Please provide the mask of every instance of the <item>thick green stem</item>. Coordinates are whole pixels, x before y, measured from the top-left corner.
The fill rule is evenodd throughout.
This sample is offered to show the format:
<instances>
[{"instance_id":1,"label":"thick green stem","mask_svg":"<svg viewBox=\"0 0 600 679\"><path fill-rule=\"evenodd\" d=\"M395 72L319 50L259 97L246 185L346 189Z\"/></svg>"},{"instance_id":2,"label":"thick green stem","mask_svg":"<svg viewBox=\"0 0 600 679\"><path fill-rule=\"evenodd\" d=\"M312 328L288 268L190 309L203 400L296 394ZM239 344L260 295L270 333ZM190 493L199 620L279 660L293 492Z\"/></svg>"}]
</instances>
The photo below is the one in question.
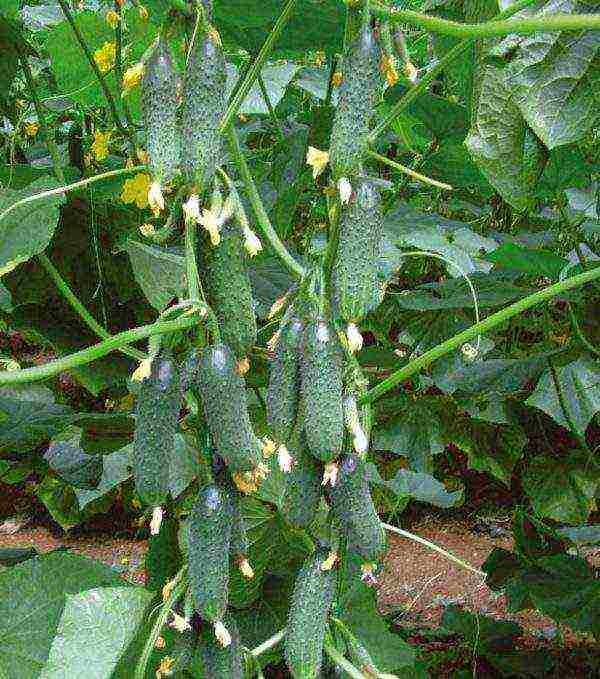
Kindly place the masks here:
<instances>
[{"instance_id":1,"label":"thick green stem","mask_svg":"<svg viewBox=\"0 0 600 679\"><path fill-rule=\"evenodd\" d=\"M288 21L298 0L288 0L272 30L260 50L254 62L246 74L243 81L237 89L232 99L229 103L228 107L220 124L220 131L224 132L230 125L247 95L263 65L270 53L274 44Z\"/></svg>"},{"instance_id":2,"label":"thick green stem","mask_svg":"<svg viewBox=\"0 0 600 679\"><path fill-rule=\"evenodd\" d=\"M70 25L79 44L91 67L95 74L104 94L112 116L118 130L128 138L135 153L135 143L132 130L127 130L121 122L115 101L103 75L100 70L90 50L84 37L76 23L66 0L58 0L64 15Z\"/></svg>"},{"instance_id":3,"label":"thick green stem","mask_svg":"<svg viewBox=\"0 0 600 679\"><path fill-rule=\"evenodd\" d=\"M442 72L461 54L467 50L477 38L469 37L453 47L446 54L433 68L424 75L416 85L409 90L394 106L386 118L382 121L373 129L368 138L370 143L374 143L379 136L389 127L402 111L412 103L419 95L425 91L428 87L437 77ZM517 13L526 7L532 4L536 0L520 0L496 16L493 21L498 21L509 17Z\"/></svg>"},{"instance_id":4,"label":"thick green stem","mask_svg":"<svg viewBox=\"0 0 600 679\"><path fill-rule=\"evenodd\" d=\"M269 115L276 129L280 141L285 142L285 137L280 122L276 115L274 110L265 84L260 71L257 75L257 80L263 99L268 110Z\"/></svg>"},{"instance_id":5,"label":"thick green stem","mask_svg":"<svg viewBox=\"0 0 600 679\"><path fill-rule=\"evenodd\" d=\"M462 23L431 16L410 10L405 10L397 8L390 8L374 3L373 12L374 16L387 20L391 23L403 23L421 27L429 31L459 38L468 38L477 39L495 37L501 37L511 34L528 35L539 32L549 32L595 30L600 30L600 16L587 14L575 15L559 13L546 15L542 17L531 17L519 18L508 21L503 20L474 24Z\"/></svg>"},{"instance_id":6,"label":"thick green stem","mask_svg":"<svg viewBox=\"0 0 600 679\"><path fill-rule=\"evenodd\" d=\"M123 27L122 4L119 0L114 0L114 10L118 16L118 21L115 27L115 43L116 47L115 64L115 69L118 82L119 91L122 95L123 87L123 73L122 50ZM128 129L133 131L135 127L131 112L127 101L122 99L121 104L127 121ZM132 155L132 159L136 156Z\"/></svg>"},{"instance_id":7,"label":"thick green stem","mask_svg":"<svg viewBox=\"0 0 600 679\"><path fill-rule=\"evenodd\" d=\"M42 365L15 371L0 371L0 385L35 382L52 377L62 372L87 364L123 347L148 337L170 333L190 328L198 324L198 318L193 316L186 316L172 321L159 322L139 327L114 335L109 339L77 352Z\"/></svg>"},{"instance_id":8,"label":"thick green stem","mask_svg":"<svg viewBox=\"0 0 600 679\"><path fill-rule=\"evenodd\" d=\"M124 168L110 171L97 175L66 185L53 189L28 196L8 206L0 215L0 222L14 210L19 207L27 204L50 196L68 192L96 182L108 178L140 171L146 169L145 164L128 168Z\"/></svg>"},{"instance_id":9,"label":"thick green stem","mask_svg":"<svg viewBox=\"0 0 600 679\"><path fill-rule=\"evenodd\" d=\"M412 169L373 151L368 151L368 155L379 162L383 163L396 170L419 181L444 190L454 190L451 185L443 183L421 174L413 170Z\"/></svg>"},{"instance_id":10,"label":"thick green stem","mask_svg":"<svg viewBox=\"0 0 600 679\"><path fill-rule=\"evenodd\" d=\"M359 404L372 403L400 383L428 366L443 356L455 350L472 339L491 330L502 323L532 307L555 297L569 290L583 285L600 278L600 266L592 270L566 279L518 301L431 349L391 375L359 398Z\"/></svg>"},{"instance_id":11,"label":"thick green stem","mask_svg":"<svg viewBox=\"0 0 600 679\"><path fill-rule=\"evenodd\" d=\"M255 215L258 225L263 236L288 270L296 277L300 279L305 275L305 270L290 254L274 229L267 214L242 151L236 129L232 126L227 130L230 150L244 183L247 195Z\"/></svg>"},{"instance_id":12,"label":"thick green stem","mask_svg":"<svg viewBox=\"0 0 600 679\"><path fill-rule=\"evenodd\" d=\"M103 326L99 324L71 290L69 286L49 259L44 253L37 256L39 262L54 282L57 288L62 295L79 315L89 328L100 337L104 339L108 339L112 336ZM137 360L144 360L146 357L144 353L132 347L124 347L120 349L121 353L125 354Z\"/></svg>"}]
</instances>

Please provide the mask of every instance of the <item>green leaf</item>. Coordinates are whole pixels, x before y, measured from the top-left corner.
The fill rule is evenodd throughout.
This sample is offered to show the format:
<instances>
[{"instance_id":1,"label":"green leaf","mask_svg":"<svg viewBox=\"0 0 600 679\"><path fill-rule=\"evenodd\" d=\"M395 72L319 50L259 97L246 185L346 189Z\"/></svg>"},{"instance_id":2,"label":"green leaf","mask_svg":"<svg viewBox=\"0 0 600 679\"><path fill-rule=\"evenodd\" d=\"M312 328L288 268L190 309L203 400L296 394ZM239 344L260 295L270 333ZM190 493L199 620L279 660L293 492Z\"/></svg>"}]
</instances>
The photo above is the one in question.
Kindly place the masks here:
<instances>
[{"instance_id":1,"label":"green leaf","mask_svg":"<svg viewBox=\"0 0 600 679\"><path fill-rule=\"evenodd\" d=\"M101 679L110 679L120 657L134 639L139 628L144 622L147 610L153 599L154 594L141 587L122 587L101 587L67 595L65 604L47 662L41 675L42 679L62 679L66 677L85 676Z\"/></svg>"},{"instance_id":2,"label":"green leaf","mask_svg":"<svg viewBox=\"0 0 600 679\"><path fill-rule=\"evenodd\" d=\"M132 239L128 239L125 244L125 249L129 255L135 278L151 305L158 311L164 310L174 297L179 297L184 289L184 276L185 268L184 259L178 248L167 248L155 245L148 245Z\"/></svg>"},{"instance_id":3,"label":"green leaf","mask_svg":"<svg viewBox=\"0 0 600 679\"><path fill-rule=\"evenodd\" d=\"M475 615L467 611L462 610L456 606L451 605L446 608L442 617L441 624L443 628L452 634L461 634L469 646L474 648L474 654L481 655L497 652L508 643L509 647L513 645L517 638L522 635L522 628L514 622L500 620L484 615Z\"/></svg>"},{"instance_id":4,"label":"green leaf","mask_svg":"<svg viewBox=\"0 0 600 679\"><path fill-rule=\"evenodd\" d=\"M534 509L538 515L561 522L575 525L586 522L594 505L594 499L599 487L600 475L589 464L586 456L573 454L567 458L557 459L542 455L535 457L529 465L523 477L523 486L532 503Z\"/></svg>"},{"instance_id":5,"label":"green leaf","mask_svg":"<svg viewBox=\"0 0 600 679\"><path fill-rule=\"evenodd\" d=\"M64 200L64 194L57 194L33 202L17 208L10 213L0 223L0 276L4 275L32 257L44 251L51 241L59 219L59 206ZM60 186L56 181L48 177L43 177L28 185L26 189L19 191L4 189L0 190L0 212L20 199Z\"/></svg>"},{"instance_id":6,"label":"green leaf","mask_svg":"<svg viewBox=\"0 0 600 679\"><path fill-rule=\"evenodd\" d=\"M518 210L526 210L533 206L534 190L545 164L544 148L527 126L521 112L513 100L512 88L507 82L504 70L496 66L485 64L478 75L481 80L477 105L471 129L465 143L473 159L486 177L508 203Z\"/></svg>"},{"instance_id":7,"label":"green leaf","mask_svg":"<svg viewBox=\"0 0 600 679\"><path fill-rule=\"evenodd\" d=\"M79 506L81 510L85 509L89 504L105 496L131 477L133 472L131 456L132 452L132 444L108 455L103 456L103 472L99 483L96 489L90 490L75 489L75 493Z\"/></svg>"},{"instance_id":8,"label":"green leaf","mask_svg":"<svg viewBox=\"0 0 600 679\"><path fill-rule=\"evenodd\" d=\"M513 269L534 276L545 276L554 280L558 278L561 271L568 263L565 259L549 251L538 249L534 250L512 243L506 243L484 257L494 264L496 268Z\"/></svg>"},{"instance_id":9,"label":"green leaf","mask_svg":"<svg viewBox=\"0 0 600 679\"><path fill-rule=\"evenodd\" d=\"M580 359L564 367L556 369L557 380L562 396L562 405L552 374L549 369L543 374L533 394L525 401L527 405L538 408L547 414L563 427L570 429L570 421L580 435L583 437L594 415L600 411L600 369L595 362L587 358ZM563 405L567 412L568 418L563 410Z\"/></svg>"},{"instance_id":10,"label":"green leaf","mask_svg":"<svg viewBox=\"0 0 600 679\"><path fill-rule=\"evenodd\" d=\"M256 312L259 318L266 318L274 302L285 294L293 284L294 280L276 257L269 255L259 255L251 260L248 264L248 270L252 287L254 299L256 303Z\"/></svg>"},{"instance_id":11,"label":"green leaf","mask_svg":"<svg viewBox=\"0 0 600 679\"><path fill-rule=\"evenodd\" d=\"M51 469L67 483L82 489L92 489L97 486L101 476L103 467L103 461L101 456L88 454L82 449L81 440L84 432L80 427L70 427L54 438L44 456Z\"/></svg>"},{"instance_id":12,"label":"green leaf","mask_svg":"<svg viewBox=\"0 0 600 679\"><path fill-rule=\"evenodd\" d=\"M148 551L145 558L145 567L147 574L146 587L152 591L160 591L173 577L181 566L182 556L179 546L178 537L179 522L175 517L167 516L163 519L158 535L151 535L148 542Z\"/></svg>"},{"instance_id":13,"label":"green leaf","mask_svg":"<svg viewBox=\"0 0 600 679\"><path fill-rule=\"evenodd\" d=\"M85 557L62 551L56 551L27 561L0 574L0 641L3 651L0 657L0 674L11 679L35 679L42 676L53 645L60 643L60 638L55 641L56 633L69 595L75 595L97 587L118 587L124 584L120 577L108 567ZM82 635L83 627L77 630Z\"/></svg>"},{"instance_id":14,"label":"green leaf","mask_svg":"<svg viewBox=\"0 0 600 679\"><path fill-rule=\"evenodd\" d=\"M0 388L0 451L22 455L34 449L39 445L57 434L70 424L74 416L71 409L67 406L55 404L54 395L50 389L40 385L17 385Z\"/></svg>"},{"instance_id":15,"label":"green leaf","mask_svg":"<svg viewBox=\"0 0 600 679\"><path fill-rule=\"evenodd\" d=\"M173 455L170 460L169 473L169 490L173 499L175 499L184 492L197 475L199 470L199 463L198 454L193 441L181 433L177 433Z\"/></svg>"},{"instance_id":16,"label":"green leaf","mask_svg":"<svg viewBox=\"0 0 600 679\"><path fill-rule=\"evenodd\" d=\"M38 552L35 548L32 547L28 548L0 548L0 567L11 567L18 564L38 556Z\"/></svg>"},{"instance_id":17,"label":"green leaf","mask_svg":"<svg viewBox=\"0 0 600 679\"><path fill-rule=\"evenodd\" d=\"M285 90L300 68L300 65L292 63L284 63L280 64L274 64L265 66L260 72L271 104L274 110L283 97ZM255 82L240 107L240 113L251 115L268 115L269 111L266 103L264 100L259 84ZM235 72L237 77L237 68Z\"/></svg>"},{"instance_id":18,"label":"green leaf","mask_svg":"<svg viewBox=\"0 0 600 679\"><path fill-rule=\"evenodd\" d=\"M516 46L513 37L506 38L514 55L506 69L506 77L513 99L530 127L549 149L579 141L599 120L598 92L600 87L600 36L597 31L546 33L539 32L519 39ZM571 0L553 0L539 12L541 17L557 12L576 13L597 12L597 1L575 2Z\"/></svg>"},{"instance_id":19,"label":"green leaf","mask_svg":"<svg viewBox=\"0 0 600 679\"><path fill-rule=\"evenodd\" d=\"M82 522L85 518L83 514L79 509L77 499L73 487L67 484L59 478L48 475L43 480L36 488L36 495L40 502L44 504L52 517L64 530L68 530Z\"/></svg>"}]
</instances>

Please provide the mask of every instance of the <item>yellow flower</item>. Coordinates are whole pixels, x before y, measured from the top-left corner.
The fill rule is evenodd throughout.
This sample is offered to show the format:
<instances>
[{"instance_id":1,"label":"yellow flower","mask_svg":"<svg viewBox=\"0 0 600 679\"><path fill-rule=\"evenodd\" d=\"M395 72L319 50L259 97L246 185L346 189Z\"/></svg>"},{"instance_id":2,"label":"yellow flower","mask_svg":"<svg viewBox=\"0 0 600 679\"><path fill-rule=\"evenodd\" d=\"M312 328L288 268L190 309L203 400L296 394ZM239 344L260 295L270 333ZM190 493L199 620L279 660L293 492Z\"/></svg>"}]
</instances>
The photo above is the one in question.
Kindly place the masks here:
<instances>
[{"instance_id":1,"label":"yellow flower","mask_svg":"<svg viewBox=\"0 0 600 679\"><path fill-rule=\"evenodd\" d=\"M94 134L94 140L91 146L91 150L96 160L101 161L107 158L108 154L108 147L112 136L112 132L102 132L97 130Z\"/></svg>"},{"instance_id":2,"label":"yellow flower","mask_svg":"<svg viewBox=\"0 0 600 679\"><path fill-rule=\"evenodd\" d=\"M121 197L121 201L124 203L131 203L135 202L138 208L142 209L148 206L148 193L151 182L149 174L145 173L138 173L135 177L128 179L124 182Z\"/></svg>"},{"instance_id":3,"label":"yellow flower","mask_svg":"<svg viewBox=\"0 0 600 679\"><path fill-rule=\"evenodd\" d=\"M123 76L123 89L122 96L126 96L131 90L139 85L144 73L144 64L140 62L129 68L125 72Z\"/></svg>"},{"instance_id":4,"label":"yellow flower","mask_svg":"<svg viewBox=\"0 0 600 679\"><path fill-rule=\"evenodd\" d=\"M306 159L306 163L313 168L313 178L316 179L324 170L329 160L329 154L309 145Z\"/></svg>"},{"instance_id":5,"label":"yellow flower","mask_svg":"<svg viewBox=\"0 0 600 679\"><path fill-rule=\"evenodd\" d=\"M138 5L138 13L141 19L144 20L148 20L149 16L149 13L146 7L142 5Z\"/></svg>"},{"instance_id":6,"label":"yellow flower","mask_svg":"<svg viewBox=\"0 0 600 679\"><path fill-rule=\"evenodd\" d=\"M380 70L386 79L389 86L393 86L397 83L399 78L394 58L390 55L383 55L380 64Z\"/></svg>"},{"instance_id":7,"label":"yellow flower","mask_svg":"<svg viewBox=\"0 0 600 679\"><path fill-rule=\"evenodd\" d=\"M112 42L105 42L102 48L99 49L94 52L94 59L101 73L106 73L112 69L115 63L116 55L116 45Z\"/></svg>"},{"instance_id":8,"label":"yellow flower","mask_svg":"<svg viewBox=\"0 0 600 679\"><path fill-rule=\"evenodd\" d=\"M26 123L24 126L24 130L26 135L30 137L34 137L37 133L39 129L39 124L34 122L30 122L32 123Z\"/></svg>"},{"instance_id":9,"label":"yellow flower","mask_svg":"<svg viewBox=\"0 0 600 679\"><path fill-rule=\"evenodd\" d=\"M332 77L332 83L333 87L339 87L341 84L343 79L343 75L341 71L335 71Z\"/></svg>"},{"instance_id":10,"label":"yellow flower","mask_svg":"<svg viewBox=\"0 0 600 679\"><path fill-rule=\"evenodd\" d=\"M114 30L119 23L120 19L119 14L113 10L109 10L106 15L105 19L109 26Z\"/></svg>"}]
</instances>

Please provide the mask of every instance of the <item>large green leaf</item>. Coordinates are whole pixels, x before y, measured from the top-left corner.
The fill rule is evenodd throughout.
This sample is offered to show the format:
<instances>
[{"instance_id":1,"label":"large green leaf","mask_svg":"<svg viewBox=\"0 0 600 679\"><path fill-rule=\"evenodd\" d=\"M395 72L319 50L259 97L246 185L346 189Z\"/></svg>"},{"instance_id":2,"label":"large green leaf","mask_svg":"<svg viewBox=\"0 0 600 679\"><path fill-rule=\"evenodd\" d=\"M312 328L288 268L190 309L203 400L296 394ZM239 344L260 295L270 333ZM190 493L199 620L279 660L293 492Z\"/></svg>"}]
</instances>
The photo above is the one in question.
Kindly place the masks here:
<instances>
[{"instance_id":1,"label":"large green leaf","mask_svg":"<svg viewBox=\"0 0 600 679\"><path fill-rule=\"evenodd\" d=\"M173 298L181 295L184 288L184 259L178 249L145 244L129 238L125 244L125 248L129 256L136 280L152 306L159 311L163 310Z\"/></svg>"},{"instance_id":2,"label":"large green leaf","mask_svg":"<svg viewBox=\"0 0 600 679\"><path fill-rule=\"evenodd\" d=\"M76 487L85 489L95 488L98 484L102 473L103 463L102 457L98 455L89 455L82 448L81 441L84 431L78 427L70 427L54 438L44 456L50 467L57 474L66 482Z\"/></svg>"},{"instance_id":3,"label":"large green leaf","mask_svg":"<svg viewBox=\"0 0 600 679\"><path fill-rule=\"evenodd\" d=\"M541 455L534 458L528 467L523 478L524 489L529 497L536 512L541 516L569 524L580 524L586 522L590 512L594 506L594 499L599 486L600 476L590 465L586 457L574 454L564 459L557 459Z\"/></svg>"},{"instance_id":4,"label":"large green leaf","mask_svg":"<svg viewBox=\"0 0 600 679\"><path fill-rule=\"evenodd\" d=\"M41 679L62 679L66 677L86 676L92 679L110 679L120 657L134 639L139 627L143 624L146 612L155 595L141 587L121 587L96 588L74 594L67 595L65 605L48 658L47 664L40 675Z\"/></svg>"},{"instance_id":5,"label":"large green leaf","mask_svg":"<svg viewBox=\"0 0 600 679\"><path fill-rule=\"evenodd\" d=\"M71 423L74 416L71 409L67 406L55 404L54 394L47 388L40 385L16 385L0 388L0 452L8 452L21 455L34 449L41 443L51 438Z\"/></svg>"},{"instance_id":6,"label":"large green leaf","mask_svg":"<svg viewBox=\"0 0 600 679\"><path fill-rule=\"evenodd\" d=\"M0 222L0 276L4 275L35 255L44 251L51 241L59 219L59 206L64 200L64 194L56 194L19 207L14 210ZM43 177L33 182L20 192L7 189L0 190L0 212L19 200L28 196L58 187L58 183L50 177Z\"/></svg>"},{"instance_id":7,"label":"large green leaf","mask_svg":"<svg viewBox=\"0 0 600 679\"><path fill-rule=\"evenodd\" d=\"M529 125L549 149L578 141L598 122L600 107L600 34L596 31L581 32L544 33L538 32L515 41L511 36L503 42L514 55L506 70L506 79L514 101ZM539 12L542 17L556 12L577 13L598 12L599 6L597 0L578 2L571 0L552 0Z\"/></svg>"},{"instance_id":8,"label":"large green leaf","mask_svg":"<svg viewBox=\"0 0 600 679\"><path fill-rule=\"evenodd\" d=\"M108 455L103 456L103 473L97 488L90 490L75 489L75 493L81 510L91 503L103 497L115 489L122 483L132 476L132 467L131 452L132 446L130 445Z\"/></svg>"},{"instance_id":9,"label":"large green leaf","mask_svg":"<svg viewBox=\"0 0 600 679\"><path fill-rule=\"evenodd\" d=\"M504 243L498 248L485 256L486 260L493 262L496 268L510 269L534 276L544 276L553 279L558 279L560 272L569 263L565 259L547 250L526 248L515 243Z\"/></svg>"},{"instance_id":10,"label":"large green leaf","mask_svg":"<svg viewBox=\"0 0 600 679\"><path fill-rule=\"evenodd\" d=\"M564 367L556 369L556 377L561 394L559 395L553 375L550 368L543 374L534 392L525 403L544 411L560 425L568 429L573 425L578 433L583 436L593 417L600 409L600 368L597 363L587 358L580 359Z\"/></svg>"},{"instance_id":11,"label":"large green leaf","mask_svg":"<svg viewBox=\"0 0 600 679\"><path fill-rule=\"evenodd\" d=\"M513 101L511 87L507 84L504 70L494 65L485 65L480 73L481 83L477 105L471 129L465 142L473 159L492 185L496 188L505 200L518 210L525 210L533 206L533 192L545 164L545 157L543 147L528 127L519 109Z\"/></svg>"},{"instance_id":12,"label":"large green leaf","mask_svg":"<svg viewBox=\"0 0 600 679\"><path fill-rule=\"evenodd\" d=\"M58 629L64 629L73 643L77 634L84 638L86 634L85 620L81 620L76 630L71 622L62 627L62 616L66 609L74 610L66 604L70 595L76 595L101 587L117 588L126 585L110 568L85 557L61 551L57 551L32 559L0 574L0 643L2 647L0 658L0 676L10 679L33 679L55 675L44 675L49 657L59 652L64 638L55 635ZM93 655L95 646L101 647L111 643L109 638L103 639L94 623L94 634L87 637L88 653ZM91 619L103 609L89 598L86 602ZM103 677L107 678L111 675L88 674L95 662L101 660L101 654L91 662L88 655L85 676ZM130 632L112 630L118 636ZM66 672L59 676L65 677L78 675ZM125 626L135 627L130 620ZM138 603L142 595L137 594ZM99 596L98 604L104 600ZM131 588L133 592L140 591L135 588Z\"/></svg>"}]
</instances>

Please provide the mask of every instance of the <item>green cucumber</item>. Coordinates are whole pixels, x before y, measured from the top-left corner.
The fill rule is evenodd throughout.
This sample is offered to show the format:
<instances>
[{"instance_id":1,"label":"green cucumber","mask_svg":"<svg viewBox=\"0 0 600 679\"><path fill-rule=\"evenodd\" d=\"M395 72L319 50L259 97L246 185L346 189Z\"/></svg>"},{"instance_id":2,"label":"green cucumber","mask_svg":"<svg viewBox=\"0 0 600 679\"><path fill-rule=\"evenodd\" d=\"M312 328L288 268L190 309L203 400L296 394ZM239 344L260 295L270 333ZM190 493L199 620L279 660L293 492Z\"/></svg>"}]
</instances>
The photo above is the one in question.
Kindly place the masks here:
<instances>
[{"instance_id":1,"label":"green cucumber","mask_svg":"<svg viewBox=\"0 0 600 679\"><path fill-rule=\"evenodd\" d=\"M222 621L228 605L229 563L229 554L233 515L233 507L229 493L216 485L207 485L200 491L190 514L187 538L188 546L188 572L191 591L196 612L204 619L213 623Z\"/></svg>"},{"instance_id":2,"label":"green cucumber","mask_svg":"<svg viewBox=\"0 0 600 679\"><path fill-rule=\"evenodd\" d=\"M181 403L180 379L176 363L170 356L164 354L156 357L152 363L150 376L142 381L137 401L136 419L133 448L135 486L142 502L154 507L164 504L168 497L169 475L169 465L174 453L178 426L178 419Z\"/></svg>"},{"instance_id":3,"label":"green cucumber","mask_svg":"<svg viewBox=\"0 0 600 679\"><path fill-rule=\"evenodd\" d=\"M143 80L141 101L143 122L146 135L146 149L149 159L148 166L153 179L161 184L170 181L178 171L181 159L181 141L178 116L179 100L179 81L168 46L161 38L147 63Z\"/></svg>"},{"instance_id":4,"label":"green cucumber","mask_svg":"<svg viewBox=\"0 0 600 679\"><path fill-rule=\"evenodd\" d=\"M366 148L370 120L373 114L380 82L379 64L380 58L380 51L371 27L367 25L362 27L360 34L350 46L344 60L344 77L340 90L339 101L334 120L330 144L330 160L334 181L343 176L349 177L357 172Z\"/></svg>"},{"instance_id":5,"label":"green cucumber","mask_svg":"<svg viewBox=\"0 0 600 679\"><path fill-rule=\"evenodd\" d=\"M239 360L246 358L252 346L257 342L257 326L251 287L246 265L240 231L236 224L230 222L222 226L220 245L212 246L207 238L201 239L204 243L199 253L203 286L208 302L216 314L223 342L232 348Z\"/></svg>"},{"instance_id":6,"label":"green cucumber","mask_svg":"<svg viewBox=\"0 0 600 679\"><path fill-rule=\"evenodd\" d=\"M300 364L300 347L304 326L303 322L297 317L293 317L282 327L275 351L275 357L271 365L267 395L267 421L274 437L279 443L287 442L297 419L300 382L299 368Z\"/></svg>"},{"instance_id":7,"label":"green cucumber","mask_svg":"<svg viewBox=\"0 0 600 679\"><path fill-rule=\"evenodd\" d=\"M221 156L221 137L218 130L219 124L227 106L226 89L226 65L219 36L215 29L199 30L186 69L183 90L182 120L183 168L188 180L197 183L199 193L210 187Z\"/></svg>"},{"instance_id":8,"label":"green cucumber","mask_svg":"<svg viewBox=\"0 0 600 679\"><path fill-rule=\"evenodd\" d=\"M223 622L231 636L231 644L224 648L215 639L211 629L202 628L198 649L203 672L200 676L206 679L244 679L244 661L239 630L233 615L227 614L224 618Z\"/></svg>"},{"instance_id":9,"label":"green cucumber","mask_svg":"<svg viewBox=\"0 0 600 679\"><path fill-rule=\"evenodd\" d=\"M202 356L196 384L203 403L203 407L208 429L218 453L228 465L232 472L252 471L258 467L262 459L260 443L254 433L248 412L245 382L238 372L236 359L231 349L223 343L205 348Z\"/></svg>"},{"instance_id":10,"label":"green cucumber","mask_svg":"<svg viewBox=\"0 0 600 679\"><path fill-rule=\"evenodd\" d=\"M381 238L383 234L381 204L380 195L374 183L365 180L360 182L349 206L343 211L340 223L338 250L332 272L332 280L333 302L336 313L348 323L358 323L380 300L378 293L378 264Z\"/></svg>"},{"instance_id":11,"label":"green cucumber","mask_svg":"<svg viewBox=\"0 0 600 679\"><path fill-rule=\"evenodd\" d=\"M378 561L386 552L386 535L376 511L371 495L368 482L365 462L358 456L349 453L344 460L340 467L336 484L330 489L330 495L333 511L348 539L349 548L359 554L366 562L371 563Z\"/></svg>"},{"instance_id":12,"label":"green cucumber","mask_svg":"<svg viewBox=\"0 0 600 679\"><path fill-rule=\"evenodd\" d=\"M343 374L342 352L336 335L332 327L321 318L307 325L303 335L301 350L301 407L304 430L309 448L313 455L325 462L331 461L341 453L344 434L344 424L342 404Z\"/></svg>"},{"instance_id":13,"label":"green cucumber","mask_svg":"<svg viewBox=\"0 0 600 679\"><path fill-rule=\"evenodd\" d=\"M321 494L321 483L323 475L322 467L314 458L307 449L304 435L302 434L288 443L288 449L295 462L290 472L285 474L285 481L286 485L282 508L282 512L288 521L297 527L306 528L312 523L318 511Z\"/></svg>"},{"instance_id":14,"label":"green cucumber","mask_svg":"<svg viewBox=\"0 0 600 679\"><path fill-rule=\"evenodd\" d=\"M327 553L319 552L307 560L298 574L295 585L286 629L285 648L285 657L288 668L295 679L316 679L319 675L322 662L323 646L329 612L333 600L335 585L335 578L331 570L323 571L320 566L327 560Z\"/></svg>"}]
</instances>

